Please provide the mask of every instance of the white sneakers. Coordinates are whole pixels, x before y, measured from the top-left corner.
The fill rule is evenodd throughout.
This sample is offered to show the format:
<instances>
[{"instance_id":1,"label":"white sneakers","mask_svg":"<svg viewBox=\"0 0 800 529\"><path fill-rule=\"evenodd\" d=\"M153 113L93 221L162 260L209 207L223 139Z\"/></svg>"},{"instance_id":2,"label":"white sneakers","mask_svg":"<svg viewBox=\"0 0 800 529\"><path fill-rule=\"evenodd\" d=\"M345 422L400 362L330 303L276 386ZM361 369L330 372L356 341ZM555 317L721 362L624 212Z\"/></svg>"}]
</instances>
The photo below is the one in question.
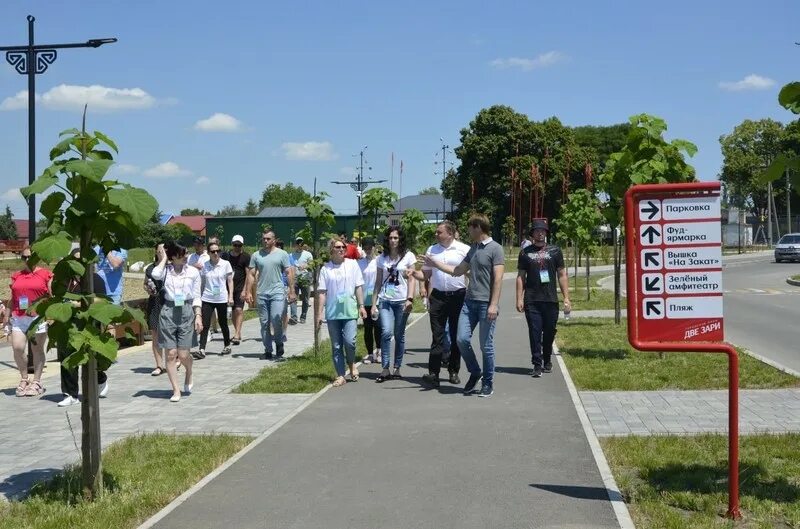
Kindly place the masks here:
<instances>
[{"instance_id":1,"label":"white sneakers","mask_svg":"<svg viewBox=\"0 0 800 529\"><path fill-rule=\"evenodd\" d=\"M109 384L107 380L105 382L99 386L99 397L104 398L107 396L109 389Z\"/></svg>"},{"instance_id":2,"label":"white sneakers","mask_svg":"<svg viewBox=\"0 0 800 529\"><path fill-rule=\"evenodd\" d=\"M57 403L58 407L67 407L80 402L81 401L77 398L70 395L65 394L65 398L59 402Z\"/></svg>"}]
</instances>

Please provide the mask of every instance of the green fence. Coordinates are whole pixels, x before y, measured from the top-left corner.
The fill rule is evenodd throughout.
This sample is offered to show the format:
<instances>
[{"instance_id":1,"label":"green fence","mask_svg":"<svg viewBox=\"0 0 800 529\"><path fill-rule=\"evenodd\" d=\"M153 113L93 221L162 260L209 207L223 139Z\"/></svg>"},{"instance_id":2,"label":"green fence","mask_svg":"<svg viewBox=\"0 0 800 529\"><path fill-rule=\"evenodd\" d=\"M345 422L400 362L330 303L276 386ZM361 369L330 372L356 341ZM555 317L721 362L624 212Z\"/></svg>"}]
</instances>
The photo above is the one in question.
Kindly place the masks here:
<instances>
[{"instance_id":1,"label":"green fence","mask_svg":"<svg viewBox=\"0 0 800 529\"><path fill-rule=\"evenodd\" d=\"M220 236L222 244L228 244L234 235L242 235L247 246L260 246L260 240L264 225L269 224L278 237L291 244L296 234L304 228L307 221L307 217L276 217L245 216L241 217L223 217L207 218L206 227L207 238L215 235ZM345 231L350 235L356 230L358 216L354 215L335 216L335 223L331 231L336 232Z\"/></svg>"}]
</instances>

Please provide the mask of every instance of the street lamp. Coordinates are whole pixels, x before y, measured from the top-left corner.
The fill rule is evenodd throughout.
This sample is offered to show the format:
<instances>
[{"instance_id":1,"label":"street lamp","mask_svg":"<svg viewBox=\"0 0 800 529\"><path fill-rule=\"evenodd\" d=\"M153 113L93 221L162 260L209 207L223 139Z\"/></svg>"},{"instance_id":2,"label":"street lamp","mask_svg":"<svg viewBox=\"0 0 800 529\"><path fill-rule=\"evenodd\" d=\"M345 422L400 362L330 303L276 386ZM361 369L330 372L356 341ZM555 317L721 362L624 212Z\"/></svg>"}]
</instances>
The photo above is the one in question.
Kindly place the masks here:
<instances>
[{"instance_id":1,"label":"street lamp","mask_svg":"<svg viewBox=\"0 0 800 529\"><path fill-rule=\"evenodd\" d=\"M352 155L361 157L358 171L355 181L332 181L332 183L342 185L349 185L356 193L358 201L358 215L359 219L358 224L358 241L361 242L362 207L361 206L363 192L368 186L370 182L364 182L364 165L365 151L368 146L364 146L358 155ZM370 177L371 183L382 183L387 181L385 180L374 180ZM367 162L367 169L370 170L372 169Z\"/></svg>"},{"instance_id":2,"label":"street lamp","mask_svg":"<svg viewBox=\"0 0 800 529\"><path fill-rule=\"evenodd\" d=\"M441 149L442 163L441 161L442 167L441 174L443 183L447 173L447 165L446 156L447 152L453 153L449 145L445 144L444 140L440 136ZM445 200L444 191L442 190L442 219L443 221L446 213L446 204ZM434 161L434 165L438 165L439 161ZM450 162L450 167L452 168L454 164L453 162ZM438 151L435 156L438 157ZM434 172L435 176L437 173L435 170Z\"/></svg>"},{"instance_id":3,"label":"street lamp","mask_svg":"<svg viewBox=\"0 0 800 529\"><path fill-rule=\"evenodd\" d=\"M29 146L28 181L30 186L35 180L36 175L35 164L35 75L45 73L49 66L57 59L57 49L76 48L97 48L105 44L117 42L117 38L92 39L79 43L71 43L34 45L34 17L30 15L26 18L28 22L28 44L15 46L1 46L0 51L6 51L6 60L20 75L27 75L28 83L28 142ZM35 225L36 216L35 203L35 195L30 195L28 199L29 211L28 217L29 225L29 244L34 243L36 234Z\"/></svg>"}]
</instances>

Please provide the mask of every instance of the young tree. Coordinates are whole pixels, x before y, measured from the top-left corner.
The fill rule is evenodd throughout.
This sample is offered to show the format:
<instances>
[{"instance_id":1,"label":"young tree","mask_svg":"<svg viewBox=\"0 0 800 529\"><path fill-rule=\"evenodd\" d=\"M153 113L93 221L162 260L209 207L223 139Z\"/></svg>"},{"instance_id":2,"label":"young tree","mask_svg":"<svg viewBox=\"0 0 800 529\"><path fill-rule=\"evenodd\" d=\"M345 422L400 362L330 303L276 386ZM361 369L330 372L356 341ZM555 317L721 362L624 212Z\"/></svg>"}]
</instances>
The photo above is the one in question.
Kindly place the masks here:
<instances>
[{"instance_id":1,"label":"young tree","mask_svg":"<svg viewBox=\"0 0 800 529\"><path fill-rule=\"evenodd\" d=\"M114 161L108 149L118 152L115 143L101 132L85 132L85 111L82 130L71 129L61 133L62 140L50 151L51 164L32 185L20 190L25 198L57 188L41 201L40 213L47 219L47 229L31 247L33 261L56 262L52 284L53 296L35 303L32 308L39 315L32 328L42 319L50 321L48 336L51 344L70 352L63 364L70 368L82 365L82 448L83 494L89 500L93 500L102 492L102 476L97 369L109 367L117 357L118 344L114 336L107 331L108 325L128 323L135 320L146 326L142 311L112 304L106 297L96 297L92 287L92 266L98 259L94 249L95 243L105 250L130 247L135 243L141 228L157 212L157 202L147 191L104 177ZM76 240L80 243L80 257L70 256L71 244ZM70 282L80 278L80 293L69 293Z\"/></svg>"},{"instance_id":2,"label":"young tree","mask_svg":"<svg viewBox=\"0 0 800 529\"><path fill-rule=\"evenodd\" d=\"M248 199L248 200L242 213L244 217L245 216L254 216L258 215L259 211L258 204L252 198Z\"/></svg>"},{"instance_id":3,"label":"young tree","mask_svg":"<svg viewBox=\"0 0 800 529\"><path fill-rule=\"evenodd\" d=\"M668 142L662 137L668 126L663 119L645 114L640 114L630 117L631 128L628 133L625 144L622 149L609 157L604 171L598 179L598 189L606 194L608 199L603 212L612 230L614 250L615 322L621 323L620 279L622 247L619 243L618 230L623 221L622 200L627 189L634 184L687 182L695 180L695 169L685 161L684 155L691 157L696 153L697 147L692 143L678 138Z\"/></svg>"},{"instance_id":4,"label":"young tree","mask_svg":"<svg viewBox=\"0 0 800 529\"><path fill-rule=\"evenodd\" d=\"M13 220L13 216L10 208L7 204L6 210L4 215L0 216L0 239L8 240L12 240L18 237L16 226Z\"/></svg>"},{"instance_id":5,"label":"young tree","mask_svg":"<svg viewBox=\"0 0 800 529\"><path fill-rule=\"evenodd\" d=\"M800 142L797 133L797 121L788 126L791 137L784 140L784 145L788 148L777 156L759 179L762 184L779 179L787 170L795 190L800 189ZM800 82L794 81L783 86L778 97L779 104L794 114L800 114Z\"/></svg>"},{"instance_id":6,"label":"young tree","mask_svg":"<svg viewBox=\"0 0 800 529\"><path fill-rule=\"evenodd\" d=\"M510 248L514 246L515 242L516 228L516 218L512 215L506 216L506 218L502 228L503 239L504 244Z\"/></svg>"},{"instance_id":7,"label":"young tree","mask_svg":"<svg viewBox=\"0 0 800 529\"><path fill-rule=\"evenodd\" d=\"M579 253L581 251L586 255L586 278L587 300L589 300L591 295L589 256L596 243L593 233L603 223L603 217L600 211L599 202L595 196L587 189L579 189L568 195L568 202L562 206L559 218L554 221L558 229L556 233L556 239L560 241L572 241L575 252L575 285L577 290L578 261Z\"/></svg>"},{"instance_id":8,"label":"young tree","mask_svg":"<svg viewBox=\"0 0 800 529\"><path fill-rule=\"evenodd\" d=\"M282 186L279 184L271 184L266 187L258 204L259 210L268 207L289 207L300 206L312 196L300 186L296 186L291 182Z\"/></svg>"},{"instance_id":9,"label":"young tree","mask_svg":"<svg viewBox=\"0 0 800 529\"><path fill-rule=\"evenodd\" d=\"M407 245L408 249L416 252L419 238L427 219L423 213L416 209L412 208L405 211L399 222L399 223L406 235Z\"/></svg>"},{"instance_id":10,"label":"young tree","mask_svg":"<svg viewBox=\"0 0 800 529\"><path fill-rule=\"evenodd\" d=\"M379 223L379 218L393 211L393 203L398 200L398 195L389 189L382 187L375 187L365 191L362 197L362 209L366 212L369 219L371 219L373 237L377 236L377 227Z\"/></svg>"}]
</instances>

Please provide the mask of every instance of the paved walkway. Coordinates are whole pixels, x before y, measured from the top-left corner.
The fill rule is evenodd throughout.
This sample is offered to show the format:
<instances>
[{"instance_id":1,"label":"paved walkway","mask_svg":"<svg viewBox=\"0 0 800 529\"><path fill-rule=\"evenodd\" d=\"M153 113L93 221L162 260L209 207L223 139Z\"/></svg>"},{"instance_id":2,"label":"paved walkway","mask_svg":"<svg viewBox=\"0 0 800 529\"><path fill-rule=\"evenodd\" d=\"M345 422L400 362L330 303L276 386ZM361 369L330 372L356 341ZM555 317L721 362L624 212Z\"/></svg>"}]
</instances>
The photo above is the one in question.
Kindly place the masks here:
<instances>
[{"instance_id":1,"label":"paved walkway","mask_svg":"<svg viewBox=\"0 0 800 529\"><path fill-rule=\"evenodd\" d=\"M276 363L258 359L264 350L260 340L258 319L244 322L242 345L234 346L232 356L219 357L216 353L222 349L222 340L219 334L207 346L208 358L194 363L194 392L176 404L168 401L172 393L166 374L152 378L153 361L150 345L122 350L118 361L109 371L110 392L107 398L101 400L101 433L104 447L117 440L135 433L159 431L181 433L221 432L258 435L270 428L311 397L306 394L241 395L229 393L232 388L255 375L262 368ZM18 497L26 492L33 483L51 476L67 464L77 462L80 456L81 410L79 403L66 409L55 406L61 398L58 364L52 363L43 379L48 391L42 398L16 398L13 393L19 376L9 368L0 384L0 445L0 497ZM285 356L293 356L301 353L313 344L313 328L310 319L308 324L290 327Z\"/></svg>"}]
</instances>

